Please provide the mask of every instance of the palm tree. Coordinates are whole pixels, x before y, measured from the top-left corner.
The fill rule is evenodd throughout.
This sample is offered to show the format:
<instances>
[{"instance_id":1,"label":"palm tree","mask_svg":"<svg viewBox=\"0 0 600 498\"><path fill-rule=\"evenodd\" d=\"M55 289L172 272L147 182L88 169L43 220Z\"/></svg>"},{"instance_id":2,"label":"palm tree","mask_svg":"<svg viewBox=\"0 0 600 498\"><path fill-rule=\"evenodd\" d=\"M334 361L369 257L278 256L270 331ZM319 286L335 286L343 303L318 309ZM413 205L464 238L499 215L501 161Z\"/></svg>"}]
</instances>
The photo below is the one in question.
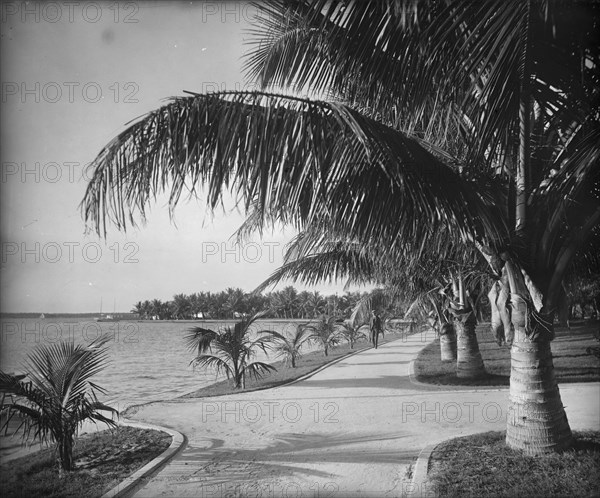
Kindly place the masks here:
<instances>
[{"instance_id":1,"label":"palm tree","mask_svg":"<svg viewBox=\"0 0 600 498\"><path fill-rule=\"evenodd\" d=\"M332 316L331 317L323 316L320 320L307 323L303 327L310 331L310 340L319 344L323 347L324 355L328 356L329 349L334 347L341 342L342 334L340 325L336 322L336 318Z\"/></svg>"},{"instance_id":2,"label":"palm tree","mask_svg":"<svg viewBox=\"0 0 600 498\"><path fill-rule=\"evenodd\" d=\"M176 294L173 298L173 303L172 312L176 319L185 319L189 318L192 309L192 305L189 297L183 294Z\"/></svg>"},{"instance_id":3,"label":"palm tree","mask_svg":"<svg viewBox=\"0 0 600 498\"><path fill-rule=\"evenodd\" d=\"M227 310L229 315L234 318L236 317L236 313L241 313L245 311L243 305L245 295L242 289L238 288L227 288L225 292L226 298L224 305L224 309Z\"/></svg>"},{"instance_id":4,"label":"palm tree","mask_svg":"<svg viewBox=\"0 0 600 498\"><path fill-rule=\"evenodd\" d=\"M208 368L214 368L217 374L224 373L228 379L232 379L235 389L244 389L246 377L258 378L272 371L276 371L275 367L267 363L256 361L251 361L255 354L257 349L261 349L265 354L268 343L268 337L251 338L255 321L263 316L262 312L243 319L232 325L218 331L193 326L185 337L185 341L189 350L197 353L196 357L189 363L195 367ZM258 331L259 334L269 331ZM207 354L208 350L213 354Z\"/></svg>"},{"instance_id":5,"label":"palm tree","mask_svg":"<svg viewBox=\"0 0 600 498\"><path fill-rule=\"evenodd\" d=\"M86 346L67 342L39 346L28 357L24 366L27 373L25 377L12 375L0 371L0 388L5 393L13 394L16 398L11 403L5 403L5 396L2 400L1 411L5 418L0 430L7 428L13 417L23 418L15 433L23 428L22 436L24 440L35 439L45 443L52 442L56 443L59 475L74 470L73 453L74 440L82 423L86 420L104 423L111 427L116 427L116 423L102 414L102 410L117 414L117 410L98 401L95 391L105 394L104 390L89 380L106 367L108 348L103 346L110 340L107 335Z\"/></svg>"},{"instance_id":6,"label":"palm tree","mask_svg":"<svg viewBox=\"0 0 600 498\"><path fill-rule=\"evenodd\" d=\"M371 240L391 249L409 241L429 241L431 233L442 233L479 249L500 285L507 289L511 310L513 370L506 443L532 454L565 449L573 441L552 372L551 346L553 316L562 292L561 284L577 253L590 252L589 235L600 219L595 186L599 175L597 66L600 58L598 44L592 41L600 20L599 5L527 0L519 2L384 2L306 1L269 3L248 61L249 74L265 87L263 92L238 92L181 97L135 122L99 152L83 203L84 218L105 234L107 218L124 230L135 213L144 217L146 205L169 185L171 209L191 182L205 184L209 208L218 206L225 186L235 181L246 208L259 212L262 221L276 220L320 229L332 235L360 241ZM331 96L328 102L270 92L270 87L310 90L313 95Z\"/></svg>"},{"instance_id":7,"label":"palm tree","mask_svg":"<svg viewBox=\"0 0 600 498\"><path fill-rule=\"evenodd\" d=\"M286 317L293 318L297 316L299 305L299 298L297 290L292 286L287 286L279 292L279 295L282 305Z\"/></svg>"},{"instance_id":8,"label":"palm tree","mask_svg":"<svg viewBox=\"0 0 600 498\"><path fill-rule=\"evenodd\" d=\"M324 307L326 302L321 294L317 291L309 292L309 296L307 298L306 307L311 318L315 318L324 312Z\"/></svg>"},{"instance_id":9,"label":"palm tree","mask_svg":"<svg viewBox=\"0 0 600 498\"><path fill-rule=\"evenodd\" d=\"M131 310L131 313L137 313L140 319L144 319L145 318L145 314L144 305L141 301L138 301L133 307Z\"/></svg>"},{"instance_id":10,"label":"palm tree","mask_svg":"<svg viewBox=\"0 0 600 498\"><path fill-rule=\"evenodd\" d=\"M292 368L296 368L297 361L301 356L301 349L306 342L311 339L310 330L300 323L295 329L291 336L274 331L265 331L264 333L268 335L271 341L270 348L276 352L278 356L284 356L286 363L290 364Z\"/></svg>"},{"instance_id":11,"label":"palm tree","mask_svg":"<svg viewBox=\"0 0 600 498\"><path fill-rule=\"evenodd\" d=\"M340 329L341 333L348 341L350 345L351 349L353 349L356 342L361 339L366 339L367 335L361 331L361 328L368 327L368 325L363 323L357 327L351 320L345 320L343 324L340 325Z\"/></svg>"}]
</instances>

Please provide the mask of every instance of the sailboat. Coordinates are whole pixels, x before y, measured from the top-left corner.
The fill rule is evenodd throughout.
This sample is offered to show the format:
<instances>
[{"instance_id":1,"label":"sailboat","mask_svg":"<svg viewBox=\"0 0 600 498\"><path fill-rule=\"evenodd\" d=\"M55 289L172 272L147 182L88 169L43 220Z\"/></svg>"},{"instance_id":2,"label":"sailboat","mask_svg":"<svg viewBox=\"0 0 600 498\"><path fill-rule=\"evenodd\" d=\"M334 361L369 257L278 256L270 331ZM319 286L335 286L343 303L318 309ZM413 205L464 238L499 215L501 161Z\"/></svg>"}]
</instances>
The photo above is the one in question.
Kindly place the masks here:
<instances>
[{"instance_id":1,"label":"sailboat","mask_svg":"<svg viewBox=\"0 0 600 498\"><path fill-rule=\"evenodd\" d=\"M100 317L96 318L95 321L100 322L116 322L120 321L120 318L119 318L114 315L114 310L112 315L108 314L102 314L102 299L101 297L100 312ZM115 299L114 308L116 307L116 301Z\"/></svg>"}]
</instances>

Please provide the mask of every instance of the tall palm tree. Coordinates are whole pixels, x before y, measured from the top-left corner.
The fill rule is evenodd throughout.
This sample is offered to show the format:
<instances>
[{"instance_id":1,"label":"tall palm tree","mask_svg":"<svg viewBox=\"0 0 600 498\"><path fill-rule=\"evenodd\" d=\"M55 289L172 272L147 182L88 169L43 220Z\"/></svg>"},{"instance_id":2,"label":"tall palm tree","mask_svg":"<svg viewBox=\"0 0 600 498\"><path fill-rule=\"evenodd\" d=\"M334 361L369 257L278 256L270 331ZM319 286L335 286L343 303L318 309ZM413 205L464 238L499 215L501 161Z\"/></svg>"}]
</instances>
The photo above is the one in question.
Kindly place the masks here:
<instances>
[{"instance_id":1,"label":"tall palm tree","mask_svg":"<svg viewBox=\"0 0 600 498\"><path fill-rule=\"evenodd\" d=\"M117 427L115 421L105 416L102 412L118 413L115 409L98 401L95 392L106 393L103 389L94 383L90 379L106 367L108 349L105 345L109 339L107 335L86 346L67 342L39 346L28 357L24 366L27 376L16 376L0 371L0 389L15 396L14 401L5 403L4 396L0 409L4 419L0 430L6 429L14 416L23 419L15 432L23 428L22 435L24 440L35 439L56 444L59 475L74 470L73 449L75 438L82 423L86 420L104 423L111 427Z\"/></svg>"},{"instance_id":2,"label":"tall palm tree","mask_svg":"<svg viewBox=\"0 0 600 498\"><path fill-rule=\"evenodd\" d=\"M506 443L532 454L565 449L573 441L553 375L550 347L553 317L561 295L561 284L578 252L589 251L589 235L600 219L596 186L599 179L598 68L600 46L595 39L600 17L598 3L570 3L553 0L466 2L460 0L368 3L332 0L269 2L248 60L249 75L265 87L262 92L239 92L181 97L135 122L99 152L83 203L84 217L102 234L108 220L125 229L135 213L144 217L146 206L160 191L169 188L172 209L189 185L205 184L209 208L218 206L224 187L233 184L248 209L257 210L265 223L273 219L301 227L315 225L328 233L354 240L373 240L391 249L409 240L425 240L436 230L475 246L488 261L499 285L507 289L511 310L513 367ZM271 87L312 92L329 97L328 101L280 95Z\"/></svg>"},{"instance_id":3,"label":"tall palm tree","mask_svg":"<svg viewBox=\"0 0 600 498\"><path fill-rule=\"evenodd\" d=\"M196 357L189 363L195 367L206 368L214 368L217 374L224 373L228 379L232 379L235 389L245 389L245 381L247 377L258 378L277 369L268 363L252 360L259 348L265 353L269 338L265 336L256 338L251 337L255 332L253 326L256 320L262 317L264 313L258 313L251 317L240 320L233 325L217 331L200 327L192 327L184 339L189 350L196 353ZM264 330L257 333L261 334L268 331ZM207 354L208 350L212 354Z\"/></svg>"}]
</instances>

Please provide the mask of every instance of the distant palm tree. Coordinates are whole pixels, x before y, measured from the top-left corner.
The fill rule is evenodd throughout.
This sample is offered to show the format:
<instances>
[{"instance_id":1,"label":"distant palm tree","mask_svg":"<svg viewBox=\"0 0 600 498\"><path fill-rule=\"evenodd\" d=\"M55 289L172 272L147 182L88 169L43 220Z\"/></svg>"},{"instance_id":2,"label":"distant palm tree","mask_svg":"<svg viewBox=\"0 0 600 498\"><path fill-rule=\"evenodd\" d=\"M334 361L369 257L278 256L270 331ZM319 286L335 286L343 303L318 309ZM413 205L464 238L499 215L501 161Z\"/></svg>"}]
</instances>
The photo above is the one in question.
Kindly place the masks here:
<instances>
[{"instance_id":1,"label":"distant palm tree","mask_svg":"<svg viewBox=\"0 0 600 498\"><path fill-rule=\"evenodd\" d=\"M326 302L322 295L317 291L312 291L309 296L306 305L311 317L314 318L318 316L323 312Z\"/></svg>"},{"instance_id":2,"label":"distant palm tree","mask_svg":"<svg viewBox=\"0 0 600 498\"><path fill-rule=\"evenodd\" d=\"M310 332L303 323L296 326L294 333L290 336L274 331L266 331L265 333L269 336L271 344L270 348L277 353L278 356L284 356L286 363L290 364L292 368L296 368L296 362L301 356L301 349L304 344L311 339Z\"/></svg>"},{"instance_id":3,"label":"distant palm tree","mask_svg":"<svg viewBox=\"0 0 600 498\"><path fill-rule=\"evenodd\" d=\"M276 369L272 365L262 362L251 362L258 348L266 352L268 337L260 337L256 339L251 339L251 325L265 313L259 313L249 318L245 318L219 331L197 327L192 328L185 337L187 347L198 355L190 362L194 367L209 368L214 368L218 374L224 372L228 379L232 379L236 389L245 388L245 380L247 376L258 378ZM205 354L208 350L213 354ZM259 331L260 334L267 331Z\"/></svg>"},{"instance_id":4,"label":"distant palm tree","mask_svg":"<svg viewBox=\"0 0 600 498\"><path fill-rule=\"evenodd\" d=\"M341 328L336 322L335 317L329 317L323 316L319 321L306 324L303 327L311 331L310 339L314 342L321 344L323 347L325 356L328 356L329 349L336 346L341 342L342 336Z\"/></svg>"},{"instance_id":5,"label":"distant palm tree","mask_svg":"<svg viewBox=\"0 0 600 498\"><path fill-rule=\"evenodd\" d=\"M192 305L190 300L187 295L181 294L176 294L173 298L172 312L175 318L180 319L185 319L189 318L192 309Z\"/></svg>"},{"instance_id":6,"label":"distant palm tree","mask_svg":"<svg viewBox=\"0 0 600 498\"><path fill-rule=\"evenodd\" d=\"M144 318L144 306L142 302L138 301L133 307L131 310L131 313L135 313L138 314L139 318L142 319Z\"/></svg>"},{"instance_id":7,"label":"distant palm tree","mask_svg":"<svg viewBox=\"0 0 600 498\"><path fill-rule=\"evenodd\" d=\"M106 366L108 348L104 346L110 337L105 336L87 346L66 342L40 346L29 355L25 367L27 373L25 377L8 374L0 371L0 388L3 392L15 395L16 399L9 403L2 399L1 410L4 420L0 426L0 430L7 429L10 422L15 416L23 419L15 432L23 428L22 436L24 440L34 439L43 442L51 441L56 443L59 474L74 470L74 464L72 455L74 440L83 421L89 420L102 422L112 427L117 426L114 421L104 416L101 411L119 414L115 409L98 401L95 392L105 393L103 389L90 381L91 377L103 370Z\"/></svg>"}]
</instances>

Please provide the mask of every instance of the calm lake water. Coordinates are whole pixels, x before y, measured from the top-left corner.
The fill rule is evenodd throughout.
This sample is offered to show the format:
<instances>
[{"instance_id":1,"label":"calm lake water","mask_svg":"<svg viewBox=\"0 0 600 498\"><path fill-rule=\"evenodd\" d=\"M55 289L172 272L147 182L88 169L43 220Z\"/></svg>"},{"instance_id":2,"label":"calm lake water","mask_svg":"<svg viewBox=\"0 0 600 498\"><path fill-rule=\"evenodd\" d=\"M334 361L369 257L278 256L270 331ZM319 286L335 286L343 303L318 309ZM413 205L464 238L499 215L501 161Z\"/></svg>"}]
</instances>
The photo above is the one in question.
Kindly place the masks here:
<instances>
[{"instance_id":1,"label":"calm lake water","mask_svg":"<svg viewBox=\"0 0 600 498\"><path fill-rule=\"evenodd\" d=\"M94 377L93 381L108 391L106 395L98 398L120 410L132 405L151 401L172 399L220 380L216 378L214 373L200 370L194 371L189 364L194 355L187 350L183 338L189 327L198 326L214 329L227 325L227 322L202 321L189 322L185 321L129 321L113 322L75 321L54 321L50 319L1 319L0 367L5 372L24 373L23 362L29 352L39 345L55 343L61 340L73 340L77 343L87 344L104 334L110 335L110 364L105 370ZM303 320L291 321L287 320L269 321L258 321L253 327L254 331L264 329L291 333L297 323L307 322ZM262 360L268 359L261 353L256 358Z\"/></svg>"}]
</instances>

